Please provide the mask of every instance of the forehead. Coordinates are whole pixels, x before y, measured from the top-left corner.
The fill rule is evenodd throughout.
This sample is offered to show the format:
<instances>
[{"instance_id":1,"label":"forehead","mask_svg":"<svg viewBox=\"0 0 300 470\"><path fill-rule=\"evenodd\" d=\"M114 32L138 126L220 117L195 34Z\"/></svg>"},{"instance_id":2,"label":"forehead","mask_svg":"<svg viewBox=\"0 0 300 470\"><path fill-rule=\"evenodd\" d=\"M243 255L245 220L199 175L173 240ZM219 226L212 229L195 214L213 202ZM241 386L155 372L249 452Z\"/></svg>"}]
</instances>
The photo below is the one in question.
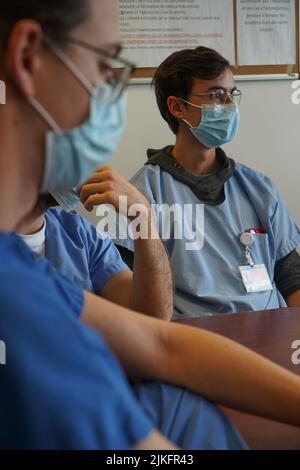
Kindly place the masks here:
<instances>
[{"instance_id":1,"label":"forehead","mask_svg":"<svg viewBox=\"0 0 300 470\"><path fill-rule=\"evenodd\" d=\"M79 39L83 39L93 45L103 48L113 47L120 43L119 18L118 4L117 0L90 0L86 3L89 3L90 13L88 18L74 30L73 35Z\"/></svg>"},{"instance_id":2,"label":"forehead","mask_svg":"<svg viewBox=\"0 0 300 470\"><path fill-rule=\"evenodd\" d=\"M210 89L216 87L221 87L226 89L230 91L236 86L235 83L234 76L231 70L230 69L226 69L220 76L215 79L204 80L202 79L194 79L194 81L192 89L192 93L209 90Z\"/></svg>"}]
</instances>

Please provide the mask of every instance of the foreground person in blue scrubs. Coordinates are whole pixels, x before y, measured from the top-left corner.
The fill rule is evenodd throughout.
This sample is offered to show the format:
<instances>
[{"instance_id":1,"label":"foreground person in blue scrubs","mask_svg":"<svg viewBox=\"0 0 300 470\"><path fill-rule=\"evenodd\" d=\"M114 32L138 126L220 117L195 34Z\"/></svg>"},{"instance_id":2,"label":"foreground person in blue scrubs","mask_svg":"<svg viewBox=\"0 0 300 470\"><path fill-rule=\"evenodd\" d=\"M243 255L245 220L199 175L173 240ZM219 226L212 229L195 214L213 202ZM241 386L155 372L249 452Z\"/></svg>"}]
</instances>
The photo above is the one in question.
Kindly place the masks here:
<instances>
[{"instance_id":1,"label":"foreground person in blue scrubs","mask_svg":"<svg viewBox=\"0 0 300 470\"><path fill-rule=\"evenodd\" d=\"M46 207L58 203L49 195L40 198L34 210L19 226L19 235L31 250L40 257L45 257L70 280L82 287L115 303L130 307L130 299L134 298L137 288L141 298L157 298L155 278L160 276L155 259L149 264L150 282L143 287L133 285L131 273L111 240L75 212L67 212L61 208L53 207L45 212ZM181 447L188 449L241 449L246 447L241 438L226 417L212 403L189 391L160 382L144 382L132 386L133 392L154 426L158 428L164 435ZM148 305L140 303L140 312L148 314ZM168 291L164 290L165 305L172 303L172 297L168 300ZM131 190L130 185L124 181L123 184L129 194ZM127 291L131 292L130 296L123 293ZM149 244L144 239L144 244Z\"/></svg>"},{"instance_id":2,"label":"foreground person in blue scrubs","mask_svg":"<svg viewBox=\"0 0 300 470\"><path fill-rule=\"evenodd\" d=\"M123 61L127 71L122 80L114 81L105 56L119 52L116 2L103 0L66 0L37 2L1 1L0 13L1 25L0 76L7 84L7 104L0 107L0 334L7 351L6 364L1 365L0 410L0 448L6 449L173 449L174 445L155 429L153 413L158 410L143 409L128 384L126 376L167 382L204 396L212 401L277 420L300 426L300 378L233 342L209 332L173 324L134 312L86 291L70 281L46 260L37 257L14 232L26 215L34 209L40 194L58 193L77 187L114 152L123 127L123 89L130 70L129 64ZM220 427L216 446L220 448L243 448L244 444L222 417L224 425ZM214 405L207 404L204 418L212 408L210 422L221 421ZM176 442L176 429L170 436ZM99 47L98 54L89 44Z\"/></svg>"},{"instance_id":3,"label":"foreground person in blue scrubs","mask_svg":"<svg viewBox=\"0 0 300 470\"><path fill-rule=\"evenodd\" d=\"M147 198L152 205L172 207L176 205L184 211L185 205L192 205L193 216L186 215L182 224L187 230L183 237L175 237L176 227L174 221L169 232L164 231L164 216L162 210L159 219L159 231L168 250L175 280L174 318L260 310L300 305L300 258L296 250L300 242L300 231L290 216L276 188L269 178L233 160L227 156L222 146L234 139L237 133L240 119L239 108L241 93L237 88L227 60L215 51L204 47L191 50L178 51L165 60L156 71L154 85L159 109L163 118L176 136L176 143L159 150L148 149L148 161L131 181ZM132 239L117 240L124 258L130 266L134 248ZM89 205L88 198L82 196L82 203ZM199 207L203 209L204 224ZM196 218L196 206L200 215ZM195 237L188 239L189 233Z\"/></svg>"}]
</instances>

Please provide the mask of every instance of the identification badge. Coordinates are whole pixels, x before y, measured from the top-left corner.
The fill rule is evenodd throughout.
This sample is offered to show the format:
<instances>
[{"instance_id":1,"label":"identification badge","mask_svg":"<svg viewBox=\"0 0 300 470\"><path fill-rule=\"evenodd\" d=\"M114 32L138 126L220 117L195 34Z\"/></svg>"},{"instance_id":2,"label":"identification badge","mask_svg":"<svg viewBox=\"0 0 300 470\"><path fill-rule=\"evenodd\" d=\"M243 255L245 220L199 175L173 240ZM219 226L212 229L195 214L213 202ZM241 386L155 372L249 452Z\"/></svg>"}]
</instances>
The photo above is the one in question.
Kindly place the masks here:
<instances>
[{"instance_id":1,"label":"identification badge","mask_svg":"<svg viewBox=\"0 0 300 470\"><path fill-rule=\"evenodd\" d=\"M273 290L273 287L268 273L265 264L261 264L259 265L254 265L253 267L249 266L240 266L239 268L245 288L248 293L261 292Z\"/></svg>"}]
</instances>

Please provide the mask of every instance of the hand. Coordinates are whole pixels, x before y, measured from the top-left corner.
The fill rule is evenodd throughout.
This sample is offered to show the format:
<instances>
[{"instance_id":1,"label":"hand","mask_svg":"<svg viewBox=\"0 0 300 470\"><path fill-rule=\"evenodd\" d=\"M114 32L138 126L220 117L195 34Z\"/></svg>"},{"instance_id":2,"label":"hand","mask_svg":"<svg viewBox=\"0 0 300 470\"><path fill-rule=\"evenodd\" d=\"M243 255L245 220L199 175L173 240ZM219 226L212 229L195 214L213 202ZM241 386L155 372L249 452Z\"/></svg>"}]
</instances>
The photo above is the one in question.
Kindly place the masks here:
<instances>
[{"instance_id":1,"label":"hand","mask_svg":"<svg viewBox=\"0 0 300 470\"><path fill-rule=\"evenodd\" d=\"M150 214L150 205L147 199L131 184L122 177L111 166L104 166L94 173L88 181L78 190L78 194L86 210L92 211L94 207L103 204L112 205L116 210L124 215L128 216L128 210L133 205L138 204L145 207L145 214ZM127 196L127 203L126 214L125 211L125 207L120 207L120 196ZM136 214L137 217L140 214Z\"/></svg>"}]
</instances>

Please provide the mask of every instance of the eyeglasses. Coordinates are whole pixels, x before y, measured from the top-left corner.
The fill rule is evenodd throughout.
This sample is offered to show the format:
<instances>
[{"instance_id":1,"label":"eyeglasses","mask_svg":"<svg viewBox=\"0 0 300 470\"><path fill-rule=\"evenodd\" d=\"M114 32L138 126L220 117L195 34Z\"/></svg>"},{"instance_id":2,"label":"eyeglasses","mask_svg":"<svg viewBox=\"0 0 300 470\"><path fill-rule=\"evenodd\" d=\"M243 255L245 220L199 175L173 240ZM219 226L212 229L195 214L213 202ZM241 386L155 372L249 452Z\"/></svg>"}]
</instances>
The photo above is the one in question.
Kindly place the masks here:
<instances>
[{"instance_id":1,"label":"eyeglasses","mask_svg":"<svg viewBox=\"0 0 300 470\"><path fill-rule=\"evenodd\" d=\"M105 75L107 84L108 83L113 87L112 100L117 100L125 90L136 67L135 64L120 56L122 48L120 47L115 54L111 54L104 50L95 46L89 44L81 40L67 36L60 36L60 39L93 52L105 59L99 66L100 71Z\"/></svg>"},{"instance_id":2,"label":"eyeglasses","mask_svg":"<svg viewBox=\"0 0 300 470\"><path fill-rule=\"evenodd\" d=\"M239 105L241 101L242 93L240 90L236 89L229 93L225 90L225 89L221 88L210 92L196 93L189 95L192 96L200 96L207 97L209 102L205 104L221 105L224 105L230 103L235 103Z\"/></svg>"}]
</instances>

